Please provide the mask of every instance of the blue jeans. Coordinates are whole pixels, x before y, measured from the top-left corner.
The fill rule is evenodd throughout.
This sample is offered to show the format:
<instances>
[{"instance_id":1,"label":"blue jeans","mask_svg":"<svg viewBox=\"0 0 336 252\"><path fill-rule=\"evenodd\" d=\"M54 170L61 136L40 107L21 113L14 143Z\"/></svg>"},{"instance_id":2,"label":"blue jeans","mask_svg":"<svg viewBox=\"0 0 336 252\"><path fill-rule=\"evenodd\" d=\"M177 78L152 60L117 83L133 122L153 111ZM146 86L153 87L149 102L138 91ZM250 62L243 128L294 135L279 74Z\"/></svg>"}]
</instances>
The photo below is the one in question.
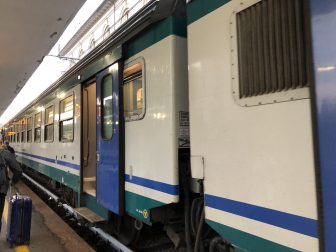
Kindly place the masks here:
<instances>
[{"instance_id":1,"label":"blue jeans","mask_svg":"<svg viewBox=\"0 0 336 252\"><path fill-rule=\"evenodd\" d=\"M2 220L2 216L4 208L5 202L6 194L0 193L0 231L1 233Z\"/></svg>"}]
</instances>

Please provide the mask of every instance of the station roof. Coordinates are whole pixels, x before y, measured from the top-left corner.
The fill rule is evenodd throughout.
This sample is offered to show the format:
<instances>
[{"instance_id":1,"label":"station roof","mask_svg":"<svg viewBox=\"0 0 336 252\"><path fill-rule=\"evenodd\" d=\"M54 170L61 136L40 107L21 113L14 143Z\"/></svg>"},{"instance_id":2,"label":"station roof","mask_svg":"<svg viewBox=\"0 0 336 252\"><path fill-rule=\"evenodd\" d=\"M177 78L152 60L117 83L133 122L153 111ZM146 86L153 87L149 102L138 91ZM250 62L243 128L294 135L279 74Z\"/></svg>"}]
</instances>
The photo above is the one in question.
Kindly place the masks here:
<instances>
[{"instance_id":1,"label":"station roof","mask_svg":"<svg viewBox=\"0 0 336 252\"><path fill-rule=\"evenodd\" d=\"M19 92L29 78L37 68L41 62L43 56L47 55L62 34L65 29L85 2L85 0L60 0L56 1L48 0L32 0L16 1L0 0L0 116Z\"/></svg>"}]
</instances>

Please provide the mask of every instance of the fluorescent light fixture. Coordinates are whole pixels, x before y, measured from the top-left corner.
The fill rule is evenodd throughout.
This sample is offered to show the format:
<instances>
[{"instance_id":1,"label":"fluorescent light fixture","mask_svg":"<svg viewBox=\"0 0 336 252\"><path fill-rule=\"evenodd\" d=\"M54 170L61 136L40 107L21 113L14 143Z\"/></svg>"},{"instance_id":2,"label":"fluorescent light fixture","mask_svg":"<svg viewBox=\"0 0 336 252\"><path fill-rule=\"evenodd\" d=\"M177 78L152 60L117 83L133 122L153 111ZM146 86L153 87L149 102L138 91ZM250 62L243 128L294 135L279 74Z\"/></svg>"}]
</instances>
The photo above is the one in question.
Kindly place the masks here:
<instances>
[{"instance_id":1,"label":"fluorescent light fixture","mask_svg":"<svg viewBox=\"0 0 336 252\"><path fill-rule=\"evenodd\" d=\"M321 72L324 71L331 71L336 69L336 67L334 66L326 66L324 67L318 67L317 70Z\"/></svg>"}]
</instances>

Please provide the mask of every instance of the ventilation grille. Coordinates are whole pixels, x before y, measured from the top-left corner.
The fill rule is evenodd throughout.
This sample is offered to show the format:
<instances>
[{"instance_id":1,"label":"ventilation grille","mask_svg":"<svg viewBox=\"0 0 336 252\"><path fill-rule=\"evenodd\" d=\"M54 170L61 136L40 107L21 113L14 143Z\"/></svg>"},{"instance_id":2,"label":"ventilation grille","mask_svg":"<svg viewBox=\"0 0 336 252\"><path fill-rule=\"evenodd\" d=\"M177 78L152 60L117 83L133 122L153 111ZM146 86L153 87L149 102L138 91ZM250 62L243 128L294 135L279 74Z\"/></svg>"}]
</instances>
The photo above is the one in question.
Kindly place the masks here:
<instances>
[{"instance_id":1,"label":"ventilation grille","mask_svg":"<svg viewBox=\"0 0 336 252\"><path fill-rule=\"evenodd\" d=\"M308 86L307 69L306 40L304 20L303 0L263 0L236 14L237 28L238 50L239 72L239 90L240 98L250 97Z\"/></svg>"}]
</instances>

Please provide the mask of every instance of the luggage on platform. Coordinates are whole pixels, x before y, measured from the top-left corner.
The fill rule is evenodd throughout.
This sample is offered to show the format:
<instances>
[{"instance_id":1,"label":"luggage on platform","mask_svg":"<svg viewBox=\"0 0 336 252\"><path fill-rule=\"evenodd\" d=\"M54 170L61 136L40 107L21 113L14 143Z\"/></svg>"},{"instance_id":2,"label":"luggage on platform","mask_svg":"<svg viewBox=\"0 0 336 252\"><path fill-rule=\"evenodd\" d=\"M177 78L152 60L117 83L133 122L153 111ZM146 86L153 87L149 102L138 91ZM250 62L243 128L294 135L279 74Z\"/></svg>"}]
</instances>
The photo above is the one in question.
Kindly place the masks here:
<instances>
[{"instance_id":1,"label":"luggage on platform","mask_svg":"<svg viewBox=\"0 0 336 252\"><path fill-rule=\"evenodd\" d=\"M32 215L32 201L30 197L16 194L11 196L9 202L8 222L7 225L7 240L11 246L14 244L16 245L29 244L30 240L31 219Z\"/></svg>"}]
</instances>

